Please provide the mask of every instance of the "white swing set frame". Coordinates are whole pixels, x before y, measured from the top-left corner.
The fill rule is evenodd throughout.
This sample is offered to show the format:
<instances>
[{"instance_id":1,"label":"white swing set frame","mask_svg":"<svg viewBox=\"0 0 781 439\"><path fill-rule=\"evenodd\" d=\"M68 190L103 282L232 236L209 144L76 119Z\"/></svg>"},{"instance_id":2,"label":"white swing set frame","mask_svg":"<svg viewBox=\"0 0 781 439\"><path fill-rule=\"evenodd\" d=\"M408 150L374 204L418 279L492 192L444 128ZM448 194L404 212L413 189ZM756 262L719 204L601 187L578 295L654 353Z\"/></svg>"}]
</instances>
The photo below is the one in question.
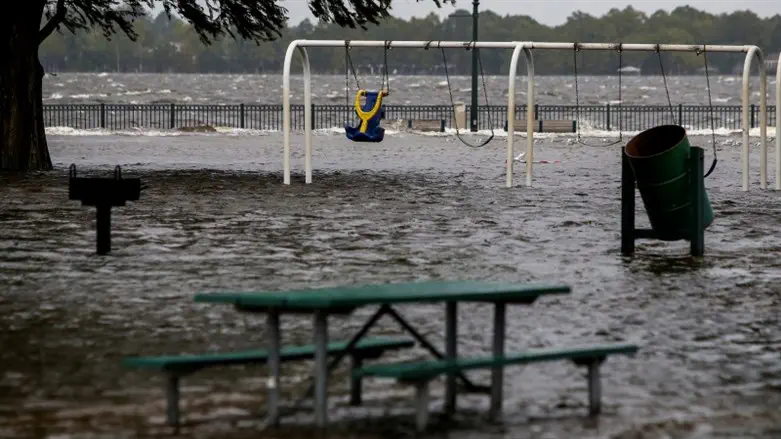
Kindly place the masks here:
<instances>
[{"instance_id":1,"label":"white swing set frame","mask_svg":"<svg viewBox=\"0 0 781 439\"><path fill-rule=\"evenodd\" d=\"M531 187L533 182L533 159L535 90L535 76L532 50L576 50L593 51L597 50L657 52L712 52L745 53L741 99L742 109L742 137L743 145L741 159L743 191L749 191L749 156L750 144L749 91L750 73L753 60L757 61L760 67L760 189L767 189L767 76L762 49L753 45L697 45L651 44L588 43L524 42L449 41L317 40L294 40L288 46L285 57L283 71L283 185L291 184L291 130L290 71L294 52L300 53L303 67L304 104L305 183L312 183L312 114L311 67L307 47L363 47L416 48L513 49L510 62L507 111L506 187L513 187L514 132L515 120L515 87L518 65L521 53L525 55L528 79L527 90L527 135L525 177L525 185ZM776 128L776 157L775 190L781 190L781 135ZM781 105L781 61L777 70L776 105Z\"/></svg>"}]
</instances>

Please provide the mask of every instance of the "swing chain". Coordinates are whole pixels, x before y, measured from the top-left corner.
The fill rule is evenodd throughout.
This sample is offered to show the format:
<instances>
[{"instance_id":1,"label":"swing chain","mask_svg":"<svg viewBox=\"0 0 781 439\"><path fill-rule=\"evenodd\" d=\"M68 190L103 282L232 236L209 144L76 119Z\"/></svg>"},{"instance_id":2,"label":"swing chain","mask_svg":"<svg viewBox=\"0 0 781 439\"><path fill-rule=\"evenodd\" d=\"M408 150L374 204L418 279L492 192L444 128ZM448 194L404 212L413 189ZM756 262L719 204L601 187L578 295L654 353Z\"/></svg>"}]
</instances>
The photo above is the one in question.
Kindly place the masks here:
<instances>
[{"instance_id":1,"label":"swing chain","mask_svg":"<svg viewBox=\"0 0 781 439\"><path fill-rule=\"evenodd\" d=\"M662 59L660 44L655 44L655 50L659 63L661 73L668 103L668 107L670 112L671 118L674 124L679 125L679 123L676 119L675 114L671 100L665 72Z\"/></svg>"},{"instance_id":2,"label":"swing chain","mask_svg":"<svg viewBox=\"0 0 781 439\"><path fill-rule=\"evenodd\" d=\"M345 42L345 106L349 106L349 48L349 42L347 39Z\"/></svg>"},{"instance_id":3,"label":"swing chain","mask_svg":"<svg viewBox=\"0 0 781 439\"><path fill-rule=\"evenodd\" d=\"M622 142L622 131L623 113L622 108L623 104L622 91L622 80L623 58L623 50L622 43L618 43L616 50L617 50L619 57L619 73L618 77L619 95L619 121L618 119L619 127L619 142Z\"/></svg>"},{"instance_id":4,"label":"swing chain","mask_svg":"<svg viewBox=\"0 0 781 439\"><path fill-rule=\"evenodd\" d=\"M349 107L349 75L351 73L358 89L362 89L349 52L350 48L350 40L345 40L345 102ZM390 84L388 68L387 52L391 47L392 41L386 39L384 47L384 69L381 87L388 92L390 92Z\"/></svg>"},{"instance_id":5,"label":"swing chain","mask_svg":"<svg viewBox=\"0 0 781 439\"><path fill-rule=\"evenodd\" d=\"M715 123L713 111L712 95L709 77L709 70L707 58L707 48L704 44L701 52L699 49L695 52L698 57L701 53L703 55L706 78L706 83L708 95L709 109L710 123L711 127L712 147L714 158L709 170L704 174L704 178L708 177L715 169L717 162L716 140L715 135Z\"/></svg>"},{"instance_id":6,"label":"swing chain","mask_svg":"<svg viewBox=\"0 0 781 439\"><path fill-rule=\"evenodd\" d=\"M346 100L349 106L349 73L351 72L355 82L358 89L361 89L360 83L349 52L350 48L350 40L345 40L345 68L346 96Z\"/></svg>"},{"instance_id":7,"label":"swing chain","mask_svg":"<svg viewBox=\"0 0 781 439\"><path fill-rule=\"evenodd\" d=\"M391 47L392 41L386 39L384 49L384 73L382 81L382 87L389 95L390 91L390 84L388 68L388 61L387 54Z\"/></svg>"},{"instance_id":8,"label":"swing chain","mask_svg":"<svg viewBox=\"0 0 781 439\"><path fill-rule=\"evenodd\" d=\"M578 74L578 62L577 53L581 50L580 43L573 43L573 58L575 82L576 102L576 131L577 143L586 146L596 147L598 145L590 145L583 142L580 133L580 112L579 97ZM622 84L623 54L622 43L618 43L615 50L618 52L619 60L618 78L619 84L619 137L617 141L599 146L612 146L623 142L622 123L623 116L622 107L623 103L622 94Z\"/></svg>"}]
</instances>

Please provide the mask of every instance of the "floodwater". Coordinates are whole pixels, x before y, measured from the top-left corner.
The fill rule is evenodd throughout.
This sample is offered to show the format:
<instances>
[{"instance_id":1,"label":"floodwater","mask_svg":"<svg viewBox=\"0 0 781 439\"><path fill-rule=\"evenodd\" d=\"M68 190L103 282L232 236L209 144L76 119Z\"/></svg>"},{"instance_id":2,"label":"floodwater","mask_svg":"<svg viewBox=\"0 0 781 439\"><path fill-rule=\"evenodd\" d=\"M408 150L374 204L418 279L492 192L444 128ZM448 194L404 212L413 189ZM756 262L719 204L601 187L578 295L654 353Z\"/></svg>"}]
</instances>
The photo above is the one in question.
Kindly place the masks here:
<instances>
[{"instance_id":1,"label":"floodwater","mask_svg":"<svg viewBox=\"0 0 781 439\"><path fill-rule=\"evenodd\" d=\"M718 167L706 181L716 220L706 232L706 257L690 259L686 242L639 241L635 257L620 256L620 157L617 147L576 145L566 136L538 140L534 159L558 162L535 166L535 188L522 187L521 165L516 165L516 188L504 189L504 143L498 140L481 149L470 149L449 137L426 137L401 133L375 145L345 143L341 135L317 134L314 185L302 184L301 135L295 135L294 182L282 186L280 136L179 135L170 137L128 136L49 136L55 171L0 179L0 438L125 438L166 436L161 375L121 368L122 356L238 349L265 345L263 317L239 314L229 307L193 303L193 293L206 290L269 290L344 284L441 279L568 283L574 288L570 296L540 299L534 306L509 309L507 349L621 341L642 345L636 358L614 357L603 364L604 414L596 421L587 418L585 373L565 361L506 369L504 419L500 425L483 422L487 397L461 397L459 416L449 421L436 417L426 438L485 439L492 438L781 438L781 250L779 193L758 187L758 150L752 137L752 191L740 191L740 136L719 136ZM309 437L312 431L308 414L286 421L278 431L261 431L265 391L264 367L232 368L200 372L183 380L184 438ZM366 408L348 408L345 370L331 380L331 438L412 437L411 389L386 381L368 381L365 386ZM125 177L141 177L146 186L139 201L113 210L113 252L108 256L94 256L94 210L67 199L67 166L76 162L80 173L108 175L118 163ZM460 352L474 354L490 351L491 309L485 305L460 306ZM443 339L443 306L400 306L401 312L438 345ZM286 401L291 401L305 389L309 363L284 365ZM311 320L287 315L282 320L285 343L309 342ZM342 339L358 328L373 309L363 309L349 317L331 319L331 338ZM383 320L375 334L402 335L390 320ZM417 349L393 355L393 359L421 357L426 353ZM441 385L438 381L431 409L439 410ZM487 371L469 373L476 381L487 382ZM708 145L708 137L692 137L693 144ZM639 226L647 223L638 203Z\"/></svg>"}]
</instances>

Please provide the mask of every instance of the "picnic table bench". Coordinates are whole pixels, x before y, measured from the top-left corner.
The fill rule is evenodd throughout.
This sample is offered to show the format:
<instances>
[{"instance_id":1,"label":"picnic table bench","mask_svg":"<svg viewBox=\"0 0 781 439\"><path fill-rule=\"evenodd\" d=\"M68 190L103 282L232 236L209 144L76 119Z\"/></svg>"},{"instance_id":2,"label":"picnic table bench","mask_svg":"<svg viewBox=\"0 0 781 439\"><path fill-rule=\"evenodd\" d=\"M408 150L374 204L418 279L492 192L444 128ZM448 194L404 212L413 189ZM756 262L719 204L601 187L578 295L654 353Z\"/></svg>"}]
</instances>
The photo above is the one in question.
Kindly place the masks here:
<instances>
[{"instance_id":1,"label":"picnic table bench","mask_svg":"<svg viewBox=\"0 0 781 439\"><path fill-rule=\"evenodd\" d=\"M220 366L266 364L270 355L266 349L256 349L236 352L211 352L200 354L125 357L122 361L122 365L129 368L149 369L164 372L166 379L165 385L167 424L177 429L180 424L180 379L203 369ZM342 341L329 343L326 350L328 355L346 354L351 356L354 369L361 367L364 360L377 358L387 351L410 348L415 345L414 341L408 338L373 337L375 338L365 338L348 351L346 342ZM305 345L303 346L288 346L280 349L279 361L283 362L314 358L315 345ZM356 375L351 378L351 404L358 405L361 400L361 377Z\"/></svg>"},{"instance_id":2,"label":"picnic table bench","mask_svg":"<svg viewBox=\"0 0 781 439\"><path fill-rule=\"evenodd\" d=\"M290 291L266 292L204 293L195 295L196 302L230 304L240 311L266 314L269 337L266 362L269 368L268 422L275 425L279 423L279 378L282 353L279 317L282 313L312 314L313 318L314 382L303 397L309 397L313 391L315 419L318 428L327 426L327 379L330 371L363 340L368 332L382 316L388 315L437 359L353 367L352 378L357 379L370 376L395 379L416 384L417 426L419 430L425 429L428 416L428 383L435 377L445 375L445 411L449 414L456 410L457 379L465 383L465 392L490 393L490 416L494 418L501 414L503 395L503 368L510 365L567 359L588 367L590 412L599 413L600 386L598 368L607 356L617 354L633 355L637 350L637 346L626 344L587 346L565 349L537 349L511 354L505 354L505 321L507 305L530 305L540 296L570 293L570 286L563 285L492 283L469 281L435 281L325 288ZM494 324L491 356L461 359L457 353L457 306L458 302L481 302L494 304ZM394 309L393 304L445 303L445 354L439 351ZM363 306L380 306L377 310L341 349L334 353L329 365L328 315L346 315ZM491 387L476 385L464 375L465 371L479 368L491 369Z\"/></svg>"}]
</instances>

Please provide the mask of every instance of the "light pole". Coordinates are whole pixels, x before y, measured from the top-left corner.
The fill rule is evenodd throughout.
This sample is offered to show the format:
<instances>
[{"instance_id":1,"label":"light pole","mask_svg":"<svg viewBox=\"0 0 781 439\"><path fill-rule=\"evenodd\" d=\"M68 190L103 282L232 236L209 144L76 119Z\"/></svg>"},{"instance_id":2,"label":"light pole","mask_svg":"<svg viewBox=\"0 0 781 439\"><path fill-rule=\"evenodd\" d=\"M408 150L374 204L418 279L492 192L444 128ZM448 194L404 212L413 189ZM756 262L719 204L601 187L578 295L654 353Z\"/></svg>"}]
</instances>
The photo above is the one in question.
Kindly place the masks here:
<instances>
[{"instance_id":1,"label":"light pole","mask_svg":"<svg viewBox=\"0 0 781 439\"><path fill-rule=\"evenodd\" d=\"M478 132L478 101L477 97L478 81L477 73L478 69L478 48L472 48L472 76L471 99L470 124L470 132ZM478 40L478 15L479 0L473 0L472 27L473 35L472 40L477 43Z\"/></svg>"}]
</instances>

